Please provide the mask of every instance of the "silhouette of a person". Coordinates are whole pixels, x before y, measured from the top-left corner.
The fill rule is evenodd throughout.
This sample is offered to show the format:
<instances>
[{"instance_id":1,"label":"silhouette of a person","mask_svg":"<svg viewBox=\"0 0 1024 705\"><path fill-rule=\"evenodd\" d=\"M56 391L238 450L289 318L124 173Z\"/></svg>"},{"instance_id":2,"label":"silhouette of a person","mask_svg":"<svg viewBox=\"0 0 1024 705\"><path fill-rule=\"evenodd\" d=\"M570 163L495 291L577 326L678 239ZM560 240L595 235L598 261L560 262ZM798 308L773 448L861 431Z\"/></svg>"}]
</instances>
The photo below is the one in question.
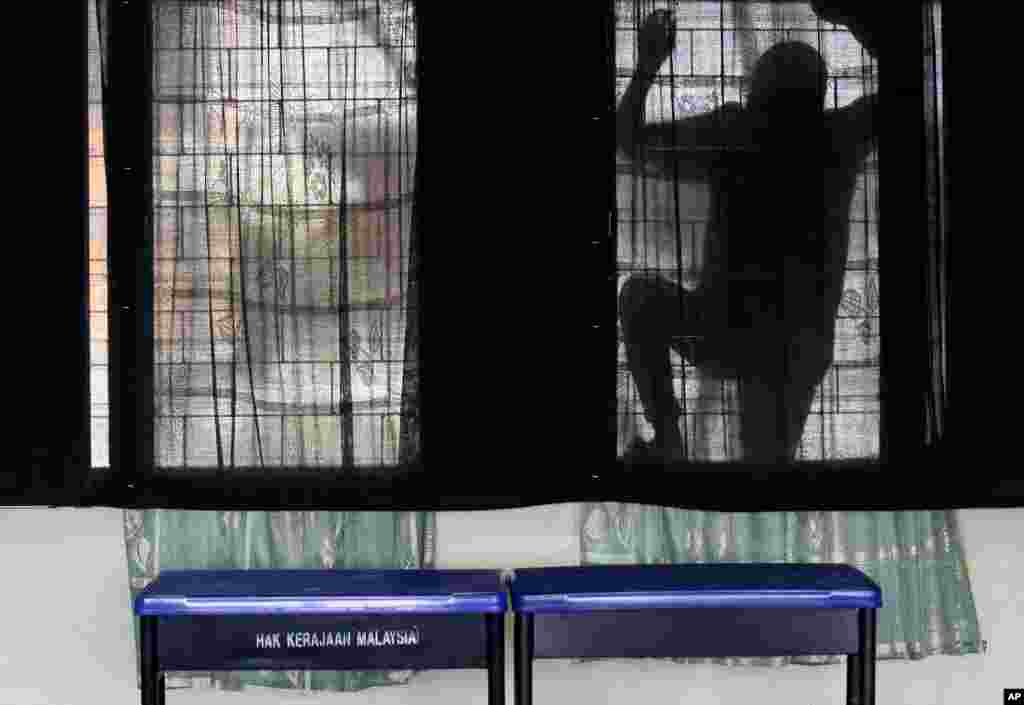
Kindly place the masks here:
<instances>
[{"instance_id":1,"label":"silhouette of a person","mask_svg":"<svg viewBox=\"0 0 1024 705\"><path fill-rule=\"evenodd\" d=\"M743 461L783 462L794 456L816 387L832 362L835 315L840 302L849 238L849 212L857 176L872 147L874 96L864 97L841 109L824 110L828 70L818 51L800 42L781 42L764 53L753 68L747 105L728 103L710 113L659 124L645 124L644 103L656 72L674 48L675 25L668 10L650 14L638 32L638 65L617 112L618 146L632 159L669 179L707 182L710 194L707 253L698 287L691 291L655 275L634 275L624 285L618 298L628 364L647 418L655 430L653 444L644 450L638 442L630 453L648 452L669 460L685 457L670 369L670 348L708 375L737 381ZM829 21L854 20L817 2L813 9ZM853 33L873 53L871 37L852 24Z\"/></svg>"}]
</instances>

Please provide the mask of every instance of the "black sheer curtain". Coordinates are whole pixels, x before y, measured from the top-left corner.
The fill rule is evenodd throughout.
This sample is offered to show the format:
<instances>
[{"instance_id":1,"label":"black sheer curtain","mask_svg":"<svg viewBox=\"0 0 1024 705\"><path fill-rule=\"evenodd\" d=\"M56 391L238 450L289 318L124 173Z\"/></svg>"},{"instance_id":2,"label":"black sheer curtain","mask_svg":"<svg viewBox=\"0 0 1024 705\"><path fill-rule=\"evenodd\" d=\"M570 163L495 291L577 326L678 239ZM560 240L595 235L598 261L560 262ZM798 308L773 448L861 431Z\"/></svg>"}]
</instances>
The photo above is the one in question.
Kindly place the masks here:
<instances>
[{"instance_id":1,"label":"black sheer curtain","mask_svg":"<svg viewBox=\"0 0 1024 705\"><path fill-rule=\"evenodd\" d=\"M405 473L418 461L417 393L418 361L418 338L412 203L416 151L415 16L410 3L226 2L98 3L103 73L110 222L112 399L112 464L130 483L189 470L258 474L261 480L294 469L316 471L321 480L362 474L387 483L394 467Z\"/></svg>"},{"instance_id":2,"label":"black sheer curtain","mask_svg":"<svg viewBox=\"0 0 1024 705\"><path fill-rule=\"evenodd\" d=\"M11 203L17 203L27 216L12 218L9 232L19 240L14 249L20 262L36 262L36 305L17 308L12 329L31 331L31 342L12 354L19 377L15 387L25 402L13 427L17 450L14 461L0 471L0 504L68 504L77 501L78 480L90 461L87 308L88 276L87 230L88 138L85 110L87 89L86 50L87 7L82 2L69 7L48 33L48 40L67 59L57 83L41 79L38 71L12 70L8 88L33 109L7 115L11 135L8 163L17 169L17 175L9 179ZM29 31L11 34L7 56L13 64L34 51L35 35ZM12 6L9 18L13 26L28 27L38 20L33 7ZM27 280L17 276L19 286Z\"/></svg>"}]
</instances>

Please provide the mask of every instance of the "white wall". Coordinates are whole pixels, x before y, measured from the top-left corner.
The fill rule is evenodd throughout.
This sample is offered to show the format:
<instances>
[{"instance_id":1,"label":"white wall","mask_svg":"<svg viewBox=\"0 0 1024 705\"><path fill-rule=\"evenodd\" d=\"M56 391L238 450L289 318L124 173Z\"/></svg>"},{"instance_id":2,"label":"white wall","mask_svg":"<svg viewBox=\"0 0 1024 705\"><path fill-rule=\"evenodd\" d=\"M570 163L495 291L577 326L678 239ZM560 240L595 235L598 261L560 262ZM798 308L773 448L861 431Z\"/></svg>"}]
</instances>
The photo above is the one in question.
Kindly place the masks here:
<instances>
[{"instance_id":1,"label":"white wall","mask_svg":"<svg viewBox=\"0 0 1024 705\"><path fill-rule=\"evenodd\" d=\"M139 702L135 683L121 510L79 509L0 509L0 705L127 705ZM961 526L984 637L989 643L989 654L965 657L934 656L921 662L880 662L878 669L878 705L957 705L1001 702L1003 688L1024 686L1020 655L1024 648L1024 510L973 510L960 512ZM812 705L843 702L845 672L843 667L731 668L716 666L684 666L652 661L620 661L585 664L543 660L535 666L535 702L625 703L709 705L744 703ZM442 567L506 567L577 563L576 504L481 513L446 513L439 516L439 559ZM191 705L232 703L262 705L361 705L486 703L484 671L421 672L408 686L372 689L354 694L310 695L272 691L235 693L171 691L167 702Z\"/></svg>"}]
</instances>

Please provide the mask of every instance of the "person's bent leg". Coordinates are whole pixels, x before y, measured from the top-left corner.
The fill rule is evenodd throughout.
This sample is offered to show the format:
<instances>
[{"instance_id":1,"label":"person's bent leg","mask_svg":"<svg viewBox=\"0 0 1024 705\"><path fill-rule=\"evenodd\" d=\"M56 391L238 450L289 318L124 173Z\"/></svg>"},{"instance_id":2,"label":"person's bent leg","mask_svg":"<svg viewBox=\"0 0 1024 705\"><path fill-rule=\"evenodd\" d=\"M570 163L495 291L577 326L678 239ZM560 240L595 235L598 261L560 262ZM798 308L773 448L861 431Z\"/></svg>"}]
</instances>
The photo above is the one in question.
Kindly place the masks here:
<instances>
[{"instance_id":1,"label":"person's bent leg","mask_svg":"<svg viewBox=\"0 0 1024 705\"><path fill-rule=\"evenodd\" d=\"M786 461L787 444L786 440L788 412L785 406L784 379L781 374L748 376L738 380L739 417L741 446L739 459L745 462L773 464Z\"/></svg>"},{"instance_id":2,"label":"person's bent leg","mask_svg":"<svg viewBox=\"0 0 1024 705\"><path fill-rule=\"evenodd\" d=\"M766 359L770 351L780 349L787 350L788 359L776 355L779 371L773 371L766 365L759 366L758 374L751 374L739 381L741 456L743 461L759 463L786 463L794 460L799 447L816 389L828 365L821 354L800 356L795 349L785 345L773 345L767 341L759 348Z\"/></svg>"},{"instance_id":3,"label":"person's bent leg","mask_svg":"<svg viewBox=\"0 0 1024 705\"><path fill-rule=\"evenodd\" d=\"M645 416L655 429L654 449L669 458L685 457L682 437L678 426L680 411L674 393L669 353L674 341L674 334L682 328L690 295L682 288L663 279L651 276L635 276L628 280L621 290L619 298L620 313L628 367L636 385Z\"/></svg>"}]
</instances>

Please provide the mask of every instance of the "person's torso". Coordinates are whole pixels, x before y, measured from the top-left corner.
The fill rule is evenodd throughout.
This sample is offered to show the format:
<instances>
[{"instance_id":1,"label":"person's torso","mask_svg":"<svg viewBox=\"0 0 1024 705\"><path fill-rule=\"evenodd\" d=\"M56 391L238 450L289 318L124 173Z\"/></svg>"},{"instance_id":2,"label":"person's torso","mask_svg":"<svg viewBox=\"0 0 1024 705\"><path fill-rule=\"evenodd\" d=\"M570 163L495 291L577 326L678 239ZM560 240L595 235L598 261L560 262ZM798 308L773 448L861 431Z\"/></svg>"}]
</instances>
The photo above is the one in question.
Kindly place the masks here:
<instances>
[{"instance_id":1,"label":"person's torso","mask_svg":"<svg viewBox=\"0 0 1024 705\"><path fill-rule=\"evenodd\" d=\"M835 144L824 126L819 130L793 130L767 138L755 136L748 148L724 153L717 161L710 180L711 206L707 252L702 283L709 305L718 309L712 316L731 329L768 332L814 329L831 338L833 321L842 286L848 243L850 205L860 167L851 151Z\"/></svg>"}]
</instances>

